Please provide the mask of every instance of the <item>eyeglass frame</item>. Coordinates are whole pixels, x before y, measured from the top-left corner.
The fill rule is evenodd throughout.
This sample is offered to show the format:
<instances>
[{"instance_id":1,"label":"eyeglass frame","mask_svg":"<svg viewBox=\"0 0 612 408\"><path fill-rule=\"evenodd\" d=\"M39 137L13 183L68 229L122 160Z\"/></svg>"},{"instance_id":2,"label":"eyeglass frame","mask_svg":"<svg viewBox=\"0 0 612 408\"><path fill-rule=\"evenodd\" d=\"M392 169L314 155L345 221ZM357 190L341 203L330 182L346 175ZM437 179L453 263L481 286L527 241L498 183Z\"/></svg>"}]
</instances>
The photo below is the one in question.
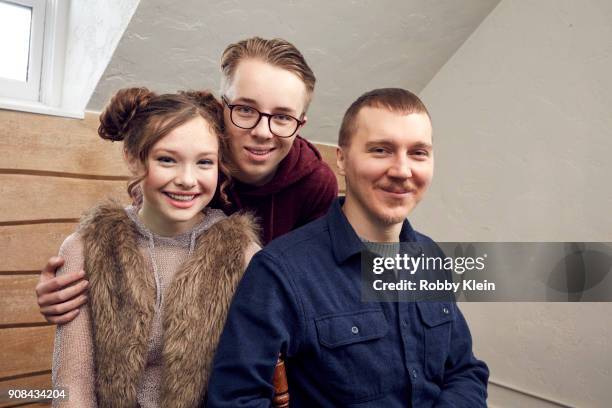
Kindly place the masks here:
<instances>
[{"instance_id":1,"label":"eyeglass frame","mask_svg":"<svg viewBox=\"0 0 612 408\"><path fill-rule=\"evenodd\" d=\"M254 129L259 123L263 117L268 117L268 126L270 133L277 137L282 138L289 138L294 136L299 129L305 122L303 119L299 119L291 115L284 113L278 113L274 114L266 113L262 112L255 108L249 105L241 104L230 104L227 99L225 95L221 96L222 101L230 110L230 119L233 124L239 128L247 130ZM286 116L293 119L298 123L295 129L289 136L282 136L278 135L272 130L271 119L274 116ZM233 117L233 109L236 107L247 107L253 110L259 114L259 116L254 125L250 127L244 127L239 125L234 122ZM302 118L304 117L304 114L301 114Z\"/></svg>"}]
</instances>

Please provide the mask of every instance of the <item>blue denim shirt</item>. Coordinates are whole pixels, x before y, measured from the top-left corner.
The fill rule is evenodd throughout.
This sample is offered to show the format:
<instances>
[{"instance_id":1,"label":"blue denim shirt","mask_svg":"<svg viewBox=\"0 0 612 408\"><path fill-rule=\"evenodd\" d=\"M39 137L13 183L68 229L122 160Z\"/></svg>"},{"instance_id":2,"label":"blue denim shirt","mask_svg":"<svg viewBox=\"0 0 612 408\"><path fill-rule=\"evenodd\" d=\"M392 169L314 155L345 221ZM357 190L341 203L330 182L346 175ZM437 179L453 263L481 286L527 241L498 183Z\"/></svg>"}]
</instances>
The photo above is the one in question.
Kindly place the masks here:
<instances>
[{"instance_id":1,"label":"blue denim shirt","mask_svg":"<svg viewBox=\"0 0 612 408\"><path fill-rule=\"evenodd\" d=\"M272 376L279 352L285 355L291 408L308 407L486 407L488 371L486 365L473 356L470 331L455 302L362 302L360 253L365 247L341 211L341 199L335 201L327 215L274 241L254 256L234 297L214 361L207 394L207 407L269 407L273 395ZM433 243L429 238L413 230L406 220L400 235L401 242Z\"/></svg>"}]
</instances>

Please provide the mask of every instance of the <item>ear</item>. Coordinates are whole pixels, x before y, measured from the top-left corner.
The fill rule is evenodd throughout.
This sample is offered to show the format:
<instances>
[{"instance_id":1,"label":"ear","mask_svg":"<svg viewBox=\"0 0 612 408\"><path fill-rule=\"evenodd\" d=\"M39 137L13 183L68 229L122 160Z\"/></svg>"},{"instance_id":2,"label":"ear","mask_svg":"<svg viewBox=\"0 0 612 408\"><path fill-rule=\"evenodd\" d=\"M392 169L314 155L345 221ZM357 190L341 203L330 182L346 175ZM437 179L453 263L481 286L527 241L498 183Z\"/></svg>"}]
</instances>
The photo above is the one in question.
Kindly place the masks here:
<instances>
[{"instance_id":1,"label":"ear","mask_svg":"<svg viewBox=\"0 0 612 408\"><path fill-rule=\"evenodd\" d=\"M299 129L297 130L301 129L307 124L308 118L305 114L302 120L303 123L301 124Z\"/></svg>"},{"instance_id":2,"label":"ear","mask_svg":"<svg viewBox=\"0 0 612 408\"><path fill-rule=\"evenodd\" d=\"M339 170L338 172L341 176L345 176L345 154L344 150L340 147L336 147L336 164Z\"/></svg>"}]
</instances>

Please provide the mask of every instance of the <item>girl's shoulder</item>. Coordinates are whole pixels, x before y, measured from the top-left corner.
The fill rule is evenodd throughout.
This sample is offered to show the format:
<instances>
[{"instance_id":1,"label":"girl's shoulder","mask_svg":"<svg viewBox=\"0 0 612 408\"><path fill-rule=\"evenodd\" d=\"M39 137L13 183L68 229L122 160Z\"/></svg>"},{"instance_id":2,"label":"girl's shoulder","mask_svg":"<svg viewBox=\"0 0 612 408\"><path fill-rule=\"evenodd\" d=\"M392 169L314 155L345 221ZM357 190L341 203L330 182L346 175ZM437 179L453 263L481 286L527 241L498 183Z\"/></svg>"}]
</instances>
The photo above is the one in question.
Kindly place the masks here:
<instances>
[{"instance_id":1,"label":"girl's shoulder","mask_svg":"<svg viewBox=\"0 0 612 408\"><path fill-rule=\"evenodd\" d=\"M245 268L247 267L250 261L255 254L261 250L261 246L257 243L255 242L251 242L245 249L244 256L245 264Z\"/></svg>"},{"instance_id":2,"label":"girl's shoulder","mask_svg":"<svg viewBox=\"0 0 612 408\"><path fill-rule=\"evenodd\" d=\"M82 239L80 232L77 230L66 237L60 247L59 252L59 256L65 257L68 255L81 254L83 246Z\"/></svg>"},{"instance_id":3,"label":"girl's shoulder","mask_svg":"<svg viewBox=\"0 0 612 408\"><path fill-rule=\"evenodd\" d=\"M208 237L213 239L209 240L215 243L218 248L223 251L234 251L239 248L244 255L245 265L246 266L255 253L261 249L260 238L260 228L255 217L251 214L246 212L238 212L226 217L221 211L221 215L217 214L218 218L208 231Z\"/></svg>"},{"instance_id":4,"label":"girl's shoulder","mask_svg":"<svg viewBox=\"0 0 612 408\"><path fill-rule=\"evenodd\" d=\"M59 276L63 274L77 271L83 269L83 264L84 254L82 237L78 231L76 231L66 237L60 247L58 255L64 259L64 264L56 271L56 276Z\"/></svg>"}]
</instances>

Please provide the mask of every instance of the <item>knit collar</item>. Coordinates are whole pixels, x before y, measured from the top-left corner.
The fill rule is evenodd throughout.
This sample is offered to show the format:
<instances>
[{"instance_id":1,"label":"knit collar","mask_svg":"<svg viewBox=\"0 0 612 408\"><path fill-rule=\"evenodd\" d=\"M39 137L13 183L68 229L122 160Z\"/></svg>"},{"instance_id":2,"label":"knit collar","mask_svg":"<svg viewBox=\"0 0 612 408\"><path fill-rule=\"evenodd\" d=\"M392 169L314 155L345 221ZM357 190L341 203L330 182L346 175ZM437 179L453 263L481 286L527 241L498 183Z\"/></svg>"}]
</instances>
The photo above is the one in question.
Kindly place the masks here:
<instances>
[{"instance_id":1,"label":"knit collar","mask_svg":"<svg viewBox=\"0 0 612 408\"><path fill-rule=\"evenodd\" d=\"M157 242L184 246L189 244L193 238L198 236L217 222L227 217L225 215L221 210L206 207L203 211L204 212L204 216L200 222L196 224L190 229L177 235L169 237L160 235L150 230L138 216L138 212L141 206L131 205L125 208L126 213L130 219L135 225L139 233L144 237L155 240Z\"/></svg>"}]
</instances>

